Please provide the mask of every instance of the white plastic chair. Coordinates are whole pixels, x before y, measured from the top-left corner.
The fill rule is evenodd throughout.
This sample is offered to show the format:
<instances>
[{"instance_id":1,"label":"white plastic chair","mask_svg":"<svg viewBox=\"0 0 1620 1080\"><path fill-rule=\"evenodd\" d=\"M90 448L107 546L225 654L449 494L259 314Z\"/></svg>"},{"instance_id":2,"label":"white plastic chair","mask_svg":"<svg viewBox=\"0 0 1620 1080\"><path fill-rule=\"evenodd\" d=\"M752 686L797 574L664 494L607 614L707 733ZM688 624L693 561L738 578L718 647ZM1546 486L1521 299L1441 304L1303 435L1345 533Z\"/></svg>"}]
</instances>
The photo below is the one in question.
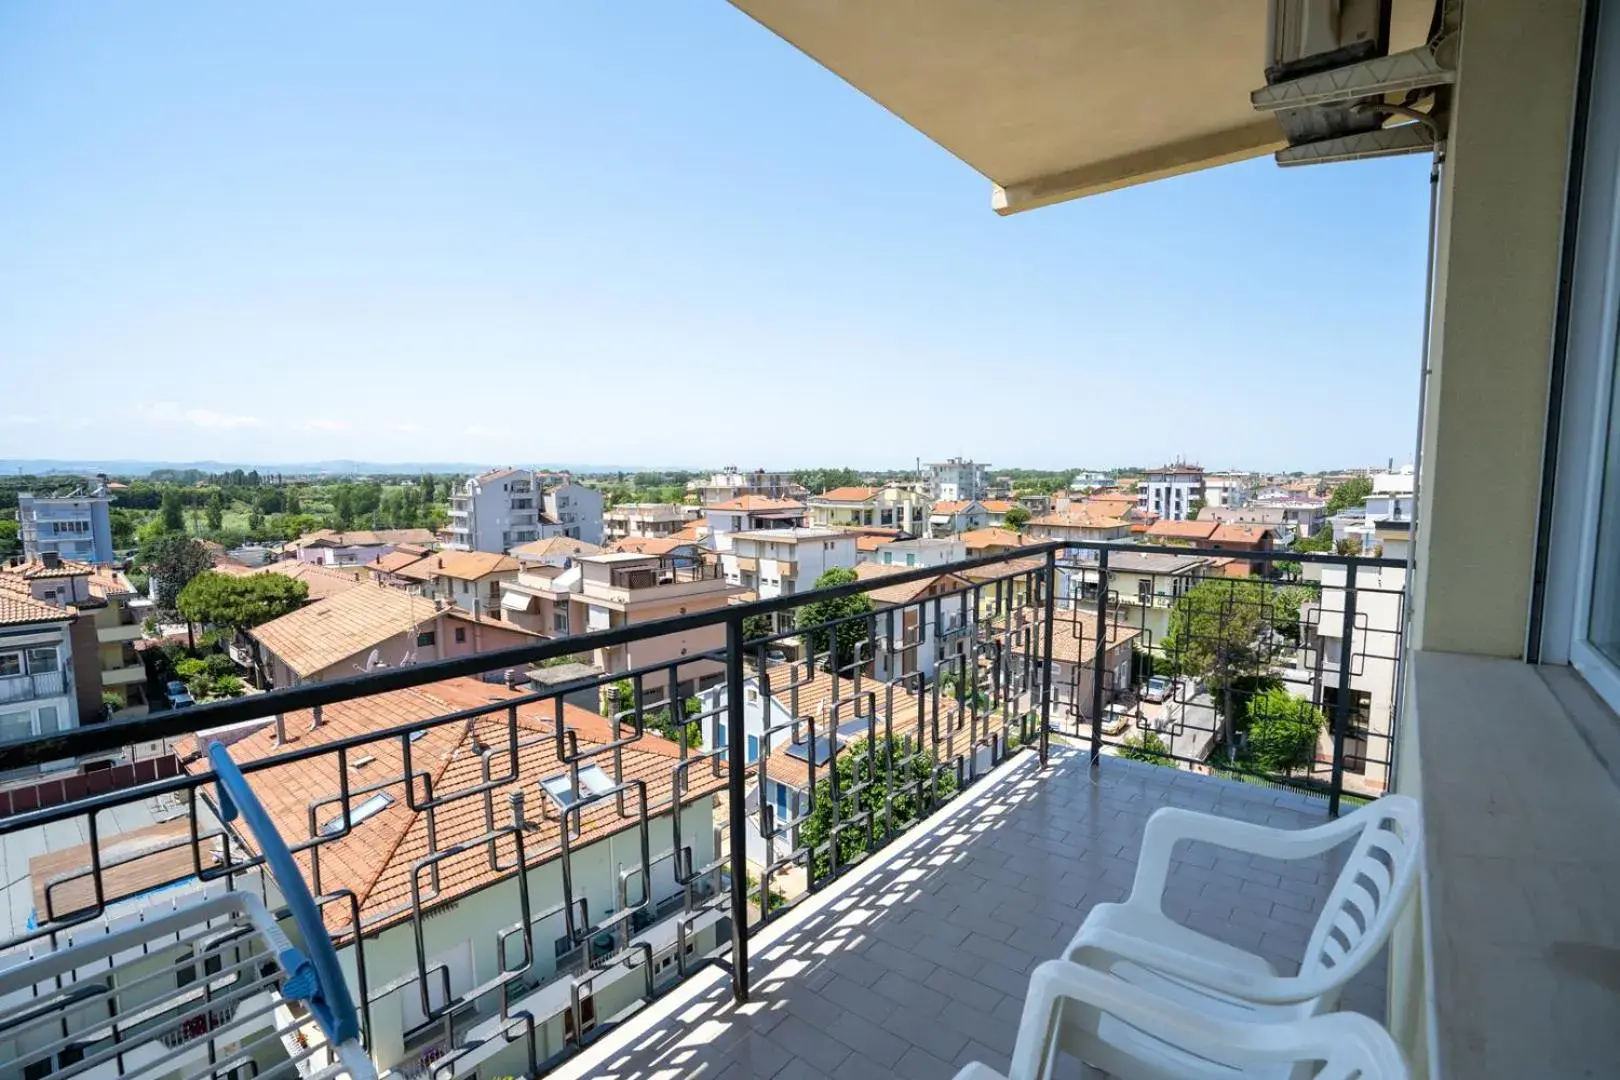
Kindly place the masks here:
<instances>
[{"instance_id":1,"label":"white plastic chair","mask_svg":"<svg viewBox=\"0 0 1620 1080\"><path fill-rule=\"evenodd\" d=\"M1125 903L1095 905L1065 952L1067 959L1111 974L1196 1010L1231 1019L1284 1021L1336 1010L1342 989L1384 945L1414 885L1421 858L1421 822L1418 802L1406 796L1388 795L1336 821L1303 830L1282 830L1171 808L1158 809L1148 821L1131 893ZM1265 959L1176 923L1162 912L1161 902L1174 845L1183 840L1204 842L1268 858L1291 861L1314 857L1349 841L1355 840L1313 930L1298 975L1280 976Z\"/></svg>"},{"instance_id":2,"label":"white plastic chair","mask_svg":"<svg viewBox=\"0 0 1620 1080\"><path fill-rule=\"evenodd\" d=\"M1311 1077L1320 1080L1403 1080L1409 1075L1403 1057L1387 1033L1375 1021L1355 1013L1337 1013L1278 1023L1257 1023L1216 1019L1198 1011L1177 1006L1150 992L1089 968L1056 959L1039 965L1033 973L1007 1078L977 1061L961 1069L955 1080L1048 1080L1060 1049L1123 1080L1183 1080L1189 1078Z\"/></svg>"}]
</instances>

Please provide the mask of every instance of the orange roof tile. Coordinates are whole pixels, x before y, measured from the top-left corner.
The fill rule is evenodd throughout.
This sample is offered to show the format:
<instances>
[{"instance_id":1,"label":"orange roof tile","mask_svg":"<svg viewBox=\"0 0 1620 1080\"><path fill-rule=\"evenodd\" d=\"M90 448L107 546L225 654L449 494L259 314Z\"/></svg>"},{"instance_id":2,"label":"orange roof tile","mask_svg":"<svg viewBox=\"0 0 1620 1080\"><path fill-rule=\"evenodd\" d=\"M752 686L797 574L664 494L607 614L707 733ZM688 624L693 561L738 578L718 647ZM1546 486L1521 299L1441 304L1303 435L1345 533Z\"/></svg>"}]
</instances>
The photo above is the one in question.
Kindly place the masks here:
<instances>
[{"instance_id":1,"label":"orange roof tile","mask_svg":"<svg viewBox=\"0 0 1620 1080\"><path fill-rule=\"evenodd\" d=\"M1182 521L1162 520L1154 523L1144 534L1150 539L1208 540L1218 527L1216 522L1187 520Z\"/></svg>"},{"instance_id":2,"label":"orange roof tile","mask_svg":"<svg viewBox=\"0 0 1620 1080\"><path fill-rule=\"evenodd\" d=\"M1004 514L1013 508L1017 504L1009 500L982 500L981 505L989 512L995 514Z\"/></svg>"},{"instance_id":3,"label":"orange roof tile","mask_svg":"<svg viewBox=\"0 0 1620 1080\"><path fill-rule=\"evenodd\" d=\"M6 575L0 575L0 625L19 625L42 622L65 621L72 619L76 613L76 609L69 607L60 607L35 599L22 579Z\"/></svg>"},{"instance_id":4,"label":"orange roof tile","mask_svg":"<svg viewBox=\"0 0 1620 1080\"><path fill-rule=\"evenodd\" d=\"M1208 538L1213 542L1255 544L1260 544L1266 536L1274 531L1269 527L1264 525L1236 524L1220 524Z\"/></svg>"},{"instance_id":5,"label":"orange roof tile","mask_svg":"<svg viewBox=\"0 0 1620 1080\"><path fill-rule=\"evenodd\" d=\"M980 550L1001 547L1019 547L1034 542L1031 538L1014 530L996 527L989 527L963 532L959 538L968 551Z\"/></svg>"},{"instance_id":6,"label":"orange roof tile","mask_svg":"<svg viewBox=\"0 0 1620 1080\"><path fill-rule=\"evenodd\" d=\"M421 560L426 556L417 552L400 549L379 556L367 564L366 567L379 572L392 574Z\"/></svg>"},{"instance_id":7,"label":"orange roof tile","mask_svg":"<svg viewBox=\"0 0 1620 1080\"><path fill-rule=\"evenodd\" d=\"M604 549L598 545L578 539L565 536L555 536L534 541L512 548L510 554L520 560L566 557L600 554Z\"/></svg>"},{"instance_id":8,"label":"orange roof tile","mask_svg":"<svg viewBox=\"0 0 1620 1080\"><path fill-rule=\"evenodd\" d=\"M931 508L931 513L938 515L957 514L962 512L974 505L973 500L957 500L953 501L939 501L934 503Z\"/></svg>"},{"instance_id":9,"label":"orange roof tile","mask_svg":"<svg viewBox=\"0 0 1620 1080\"><path fill-rule=\"evenodd\" d=\"M435 800L478 788L486 778L484 750L504 753L496 775L510 771L514 753L508 740L508 709L501 707L474 719L431 725L424 723L459 711L523 700L503 687L464 677L324 706L321 727L311 730L311 713L287 714L284 724L290 751L386 729L423 723L415 740L387 736L348 752L351 816L372 792L385 792L393 801L365 819L351 824L349 834L320 844L320 890L354 890L363 926L368 932L410 917L412 876L419 861L485 835L484 797L470 796L440 803L433 812L431 842L427 814L410 809L430 778ZM505 785L490 795L510 820L509 794L521 790L525 796L524 856L528 866L538 866L561 855L559 810L538 788L540 781L569 771L557 755L555 698L517 705L516 783ZM337 754L326 754L249 773L249 780L283 836L292 846L310 839L322 824L341 819ZM644 782L650 815L669 813L680 747L650 732L621 750L621 766L610 752L591 761L620 782ZM508 878L517 853L509 836L490 846L481 844L437 862L436 906ZM629 788L623 816L611 798L572 818L580 831L569 839L572 849L636 827L640 808L634 787ZM276 754L273 723L253 731L198 735L199 746L225 735L233 759L247 763ZM612 740L611 722L572 705L562 704L563 724L576 735L578 751L588 753ZM682 806L724 789L724 766L688 768ZM325 906L329 930L342 937L352 932L344 904ZM407 799L405 757L407 746L415 784L415 800ZM297 856L306 873L313 872L309 855ZM207 769L206 757L187 768Z\"/></svg>"},{"instance_id":10,"label":"orange roof tile","mask_svg":"<svg viewBox=\"0 0 1620 1080\"><path fill-rule=\"evenodd\" d=\"M506 554L478 551L445 550L435 553L422 563L409 568L414 571L421 571L432 577L450 577L459 580L476 581L495 573L515 573L521 569L517 560Z\"/></svg>"},{"instance_id":11,"label":"orange roof tile","mask_svg":"<svg viewBox=\"0 0 1620 1080\"><path fill-rule=\"evenodd\" d=\"M247 574L277 574L302 581L307 585L309 601L324 600L365 583L366 577L359 568L336 568L317 563L308 563L289 560L282 560L249 570Z\"/></svg>"},{"instance_id":12,"label":"orange roof tile","mask_svg":"<svg viewBox=\"0 0 1620 1080\"><path fill-rule=\"evenodd\" d=\"M1050 527L1091 529L1118 529L1126 527L1128 523L1118 518L1091 508L1071 506L1068 510L1051 512L1031 519L1029 524Z\"/></svg>"},{"instance_id":13,"label":"orange roof tile","mask_svg":"<svg viewBox=\"0 0 1620 1080\"><path fill-rule=\"evenodd\" d=\"M47 565L44 560L37 558L0 567L0 571L26 580L47 579L89 576L95 572L95 567L87 563L63 559L57 561L56 565Z\"/></svg>"},{"instance_id":14,"label":"orange roof tile","mask_svg":"<svg viewBox=\"0 0 1620 1080\"><path fill-rule=\"evenodd\" d=\"M434 602L399 589L373 585L349 589L251 629L248 633L301 677L308 677L432 621L435 615Z\"/></svg>"},{"instance_id":15,"label":"orange roof tile","mask_svg":"<svg viewBox=\"0 0 1620 1080\"><path fill-rule=\"evenodd\" d=\"M804 504L795 500L782 500L751 494L707 506L705 510L738 511L766 511L799 510L805 509Z\"/></svg>"},{"instance_id":16,"label":"orange roof tile","mask_svg":"<svg viewBox=\"0 0 1620 1080\"><path fill-rule=\"evenodd\" d=\"M872 500L881 489L872 487L850 486L831 489L813 498L817 500L829 502L866 502Z\"/></svg>"},{"instance_id":17,"label":"orange roof tile","mask_svg":"<svg viewBox=\"0 0 1620 1080\"><path fill-rule=\"evenodd\" d=\"M878 550L882 546L895 542L896 537L871 535L859 535L856 539L856 545L857 551L869 552Z\"/></svg>"},{"instance_id":18,"label":"orange roof tile","mask_svg":"<svg viewBox=\"0 0 1620 1080\"><path fill-rule=\"evenodd\" d=\"M897 605L911 603L924 596L954 592L969 587L969 582L953 574L942 574L932 577L896 585L873 588L866 594L876 603L882 605ZM912 567L861 563L854 567L857 578L864 581L873 580L916 569Z\"/></svg>"}]
</instances>

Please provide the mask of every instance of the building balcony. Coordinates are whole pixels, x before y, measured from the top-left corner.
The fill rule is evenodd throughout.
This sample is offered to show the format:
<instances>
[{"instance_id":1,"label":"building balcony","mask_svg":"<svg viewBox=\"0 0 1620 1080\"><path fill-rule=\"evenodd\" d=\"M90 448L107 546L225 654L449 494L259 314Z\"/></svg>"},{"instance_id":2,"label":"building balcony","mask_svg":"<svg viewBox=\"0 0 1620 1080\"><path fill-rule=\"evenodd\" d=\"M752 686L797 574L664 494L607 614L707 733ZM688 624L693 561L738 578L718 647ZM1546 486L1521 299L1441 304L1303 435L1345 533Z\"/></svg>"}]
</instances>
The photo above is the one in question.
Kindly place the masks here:
<instances>
[{"instance_id":1,"label":"building balcony","mask_svg":"<svg viewBox=\"0 0 1620 1080\"><path fill-rule=\"evenodd\" d=\"M48 672L40 674L0 677L0 703L14 703L60 696L64 693L65 681L62 672Z\"/></svg>"},{"instance_id":2,"label":"building balcony","mask_svg":"<svg viewBox=\"0 0 1620 1080\"><path fill-rule=\"evenodd\" d=\"M143 636L143 630L139 623L133 622L97 628L97 639L99 644L115 644L140 640Z\"/></svg>"},{"instance_id":3,"label":"building balcony","mask_svg":"<svg viewBox=\"0 0 1620 1080\"><path fill-rule=\"evenodd\" d=\"M111 668L104 668L101 673L102 684L106 686L117 686L144 683L147 677L145 666L139 662L126 666Z\"/></svg>"},{"instance_id":4,"label":"building balcony","mask_svg":"<svg viewBox=\"0 0 1620 1080\"><path fill-rule=\"evenodd\" d=\"M1181 599L1193 624L1218 626L1230 639L1135 644L1110 613L1059 608L1051 543L954 565L974 575L969 597L930 597L831 626L789 628L806 602L938 577L935 566L845 586L626 625L499 652L498 670L535 668L581 655L620 656L666 640L723 641L549 684L482 682L490 657L462 656L0 744L8 762L36 767L69 752L80 761L139 745L172 745L181 765L162 779L0 816L0 850L20 852L0 931L0 1028L25 1034L17 1058L64 1036L87 1054L142 1053L130 1040L226 1058L240 1049L229 1001L143 1001L112 993L112 1012L74 1009L75 978L36 943L91 920L101 935L245 890L267 892L273 911L291 886L308 887L321 913L297 937L330 944L357 1007L355 1048L398 1077L774 1075L794 1059L823 1074L943 1075L972 1058L1005 1069L1030 969L1057 954L1093 904L1125 895L1147 817L1167 805L1275 825L1311 825L1335 814L1345 787L1344 713L1321 720L1328 749L1270 770L1207 703L1212 680L1224 679L1254 725L1271 705L1244 680L1259 671L1285 680L1298 618L1272 582L1213 578ZM1192 849L1176 861L1166 910L1190 926L1287 966L1297 962L1332 881L1331 857L1289 869ZM860 815L825 779L839 757L885 737L898 740L921 781L878 796L855 850L814 828L816 802L835 799L846 824ZM301 1060L261 1060L309 1075L331 1063L325 1032L282 998L279 968L254 953L222 961L247 979L230 994L268 994L266 1046ZM297 865L297 882L266 881L259 835L222 816L208 750L217 743L236 762ZM1135 647L1180 667L1217 666L1148 703L1130 656ZM873 676L897 668L883 626L913 607L920 633L899 652L942 675ZM803 790L798 816L782 825L759 810L756 772ZM793 705L794 718L746 744L745 703L763 693ZM1167 737L1156 765L1124 758L1150 730L1203 729L1208 754L1177 753L1194 741ZM1345 1007L1383 1015L1382 964L1353 983ZM960 633L936 633L927 613L966 600L978 618ZM725 691L673 723L662 703L696 694L718 673ZM221 984L212 937L195 942L196 986ZM1388 760L1394 725L1355 748L1356 762ZM838 718L825 754L794 753L825 716ZM1107 720L1076 722L1066 704L1089 693ZM755 616L771 616L782 631L748 639ZM703 585L717 584L711 562L683 568ZM124 1015L165 1022L112 1030Z\"/></svg>"}]
</instances>

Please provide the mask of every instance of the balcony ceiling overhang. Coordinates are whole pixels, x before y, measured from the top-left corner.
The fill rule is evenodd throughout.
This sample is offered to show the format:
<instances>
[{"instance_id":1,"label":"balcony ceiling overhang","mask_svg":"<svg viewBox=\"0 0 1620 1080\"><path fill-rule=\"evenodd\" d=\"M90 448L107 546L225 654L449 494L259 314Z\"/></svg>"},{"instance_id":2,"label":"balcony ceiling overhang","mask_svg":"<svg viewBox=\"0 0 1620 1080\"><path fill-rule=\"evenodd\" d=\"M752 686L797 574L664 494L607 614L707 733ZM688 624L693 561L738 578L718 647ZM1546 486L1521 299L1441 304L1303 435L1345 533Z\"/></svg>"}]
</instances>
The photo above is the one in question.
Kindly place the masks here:
<instances>
[{"instance_id":1,"label":"balcony ceiling overhang","mask_svg":"<svg viewBox=\"0 0 1620 1080\"><path fill-rule=\"evenodd\" d=\"M992 207L1003 215L1265 154L1288 145L1276 117L1254 111L1249 94L1266 83L1268 5L1254 0L1201 0L1197 3L1106 3L1093 0L730 0L733 4L905 121L993 182ZM1413 48L1425 40L1433 0L1394 0L1389 50Z\"/></svg>"}]
</instances>

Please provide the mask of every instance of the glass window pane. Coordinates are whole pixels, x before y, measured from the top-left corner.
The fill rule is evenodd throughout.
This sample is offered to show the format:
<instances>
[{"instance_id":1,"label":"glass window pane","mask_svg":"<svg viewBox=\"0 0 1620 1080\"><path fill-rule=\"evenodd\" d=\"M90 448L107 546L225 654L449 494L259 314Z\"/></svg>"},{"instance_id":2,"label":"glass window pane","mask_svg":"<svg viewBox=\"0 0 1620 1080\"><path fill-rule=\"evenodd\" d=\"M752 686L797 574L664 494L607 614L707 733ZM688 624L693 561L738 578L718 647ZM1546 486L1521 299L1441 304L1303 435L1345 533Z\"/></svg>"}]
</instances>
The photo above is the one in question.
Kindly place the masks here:
<instances>
[{"instance_id":1,"label":"glass window pane","mask_svg":"<svg viewBox=\"0 0 1620 1080\"><path fill-rule=\"evenodd\" d=\"M1599 505L1597 509L1597 537L1588 630L1589 643L1613 663L1620 664L1620 371L1611 382Z\"/></svg>"},{"instance_id":2,"label":"glass window pane","mask_svg":"<svg viewBox=\"0 0 1620 1080\"><path fill-rule=\"evenodd\" d=\"M22 660L22 654L17 652L0 653L0 677L14 676L22 674L23 669Z\"/></svg>"},{"instance_id":3,"label":"glass window pane","mask_svg":"<svg viewBox=\"0 0 1620 1080\"><path fill-rule=\"evenodd\" d=\"M31 737L34 733L31 712L0 713L0 740L6 740Z\"/></svg>"},{"instance_id":4,"label":"glass window pane","mask_svg":"<svg viewBox=\"0 0 1620 1080\"><path fill-rule=\"evenodd\" d=\"M53 648L46 647L29 649L28 662L29 673L36 674L55 672L58 668L58 657L57 650Z\"/></svg>"}]
</instances>

